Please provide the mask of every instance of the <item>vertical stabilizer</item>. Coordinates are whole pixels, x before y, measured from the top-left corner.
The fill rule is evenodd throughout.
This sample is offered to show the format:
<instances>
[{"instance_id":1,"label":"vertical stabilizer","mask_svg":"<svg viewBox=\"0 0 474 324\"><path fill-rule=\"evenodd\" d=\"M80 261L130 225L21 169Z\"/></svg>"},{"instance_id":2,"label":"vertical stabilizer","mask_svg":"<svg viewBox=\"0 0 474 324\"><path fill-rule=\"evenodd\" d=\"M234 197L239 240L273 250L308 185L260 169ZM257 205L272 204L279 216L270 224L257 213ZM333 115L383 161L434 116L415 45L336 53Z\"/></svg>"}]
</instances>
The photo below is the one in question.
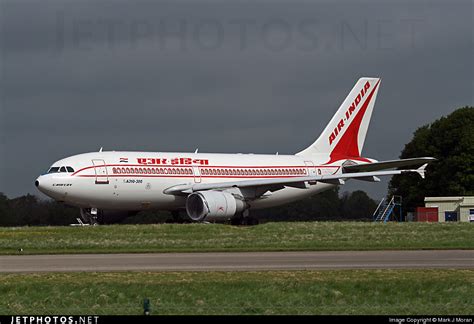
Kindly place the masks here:
<instances>
[{"instance_id":1,"label":"vertical stabilizer","mask_svg":"<svg viewBox=\"0 0 474 324\"><path fill-rule=\"evenodd\" d=\"M360 157L362 151L380 83L380 78L361 78L357 82L322 133L316 141L310 146L296 155L309 155L319 153L329 153L330 157L328 164L341 159L354 158Z\"/></svg>"}]
</instances>

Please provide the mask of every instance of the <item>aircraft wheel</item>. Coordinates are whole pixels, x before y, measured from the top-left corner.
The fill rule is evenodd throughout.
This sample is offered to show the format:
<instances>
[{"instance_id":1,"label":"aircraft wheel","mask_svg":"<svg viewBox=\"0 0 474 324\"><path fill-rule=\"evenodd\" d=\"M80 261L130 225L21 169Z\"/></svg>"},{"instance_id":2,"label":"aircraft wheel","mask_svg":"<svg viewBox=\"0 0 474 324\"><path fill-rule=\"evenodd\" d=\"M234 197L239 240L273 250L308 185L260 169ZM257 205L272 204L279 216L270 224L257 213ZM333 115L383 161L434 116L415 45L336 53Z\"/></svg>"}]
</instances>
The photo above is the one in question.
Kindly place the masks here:
<instances>
[{"instance_id":1,"label":"aircraft wheel","mask_svg":"<svg viewBox=\"0 0 474 324\"><path fill-rule=\"evenodd\" d=\"M97 215L93 215L91 214L89 209L82 209L81 207L80 212L80 216L84 223L89 224L94 226L99 225L98 219Z\"/></svg>"}]
</instances>

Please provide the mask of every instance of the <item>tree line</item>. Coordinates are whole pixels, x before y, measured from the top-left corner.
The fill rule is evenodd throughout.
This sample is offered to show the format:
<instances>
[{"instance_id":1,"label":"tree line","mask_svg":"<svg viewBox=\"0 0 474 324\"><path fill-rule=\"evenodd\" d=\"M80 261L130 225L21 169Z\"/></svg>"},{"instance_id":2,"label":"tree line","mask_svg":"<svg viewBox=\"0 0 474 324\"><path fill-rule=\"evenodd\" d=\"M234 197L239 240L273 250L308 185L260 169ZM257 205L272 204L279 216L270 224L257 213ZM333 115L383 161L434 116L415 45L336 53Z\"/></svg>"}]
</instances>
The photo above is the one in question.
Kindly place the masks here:
<instances>
[{"instance_id":1,"label":"tree line","mask_svg":"<svg viewBox=\"0 0 474 324\"><path fill-rule=\"evenodd\" d=\"M428 156L435 157L437 161L430 163L427 168L426 179L422 179L416 174L394 175L389 185L389 195L398 195L403 197L404 210L408 211L413 210L418 206L424 206L424 197L457 196L474 196L474 107L462 107L449 115L417 129L411 141L407 143L401 153L400 158L407 158Z\"/></svg>"},{"instance_id":2,"label":"tree line","mask_svg":"<svg viewBox=\"0 0 474 324\"><path fill-rule=\"evenodd\" d=\"M251 216L257 218L259 222L274 221L309 221L340 220L370 220L373 212L378 204L362 191L355 191L351 193L345 193L340 196L337 189L324 192L313 197L284 206L251 212ZM78 208L69 206L50 200L42 200L30 194L12 199L7 198L4 194L0 193L0 226L22 226L45 225L67 225L78 222L75 220L81 216ZM175 221L169 212L151 210L138 213L132 216L126 217L117 222L124 224L139 224L162 223ZM187 217L184 212L180 215L181 221L186 221Z\"/></svg>"}]
</instances>

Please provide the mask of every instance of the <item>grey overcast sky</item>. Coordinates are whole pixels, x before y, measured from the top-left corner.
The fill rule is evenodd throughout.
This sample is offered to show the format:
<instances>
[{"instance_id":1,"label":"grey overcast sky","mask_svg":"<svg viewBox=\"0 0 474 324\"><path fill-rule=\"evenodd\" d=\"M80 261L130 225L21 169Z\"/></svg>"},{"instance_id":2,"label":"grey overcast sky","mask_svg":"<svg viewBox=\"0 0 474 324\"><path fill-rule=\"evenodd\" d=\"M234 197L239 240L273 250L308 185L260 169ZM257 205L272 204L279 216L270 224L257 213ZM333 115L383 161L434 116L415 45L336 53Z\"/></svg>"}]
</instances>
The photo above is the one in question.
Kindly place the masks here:
<instances>
[{"instance_id":1,"label":"grey overcast sky","mask_svg":"<svg viewBox=\"0 0 474 324\"><path fill-rule=\"evenodd\" d=\"M213 152L294 153L310 144L320 133L358 78L364 76L379 76L382 81L363 154L380 160L397 158L416 128L450 113L458 107L473 104L473 5L472 1L210 1L170 1L0 0L0 84L1 102L0 191L12 197L28 193L38 194L33 185L35 178L56 160L74 154L98 150L101 146L106 150L192 151ZM342 191L363 188L375 199L385 195L388 183L366 184L354 182L342 187Z\"/></svg>"}]
</instances>

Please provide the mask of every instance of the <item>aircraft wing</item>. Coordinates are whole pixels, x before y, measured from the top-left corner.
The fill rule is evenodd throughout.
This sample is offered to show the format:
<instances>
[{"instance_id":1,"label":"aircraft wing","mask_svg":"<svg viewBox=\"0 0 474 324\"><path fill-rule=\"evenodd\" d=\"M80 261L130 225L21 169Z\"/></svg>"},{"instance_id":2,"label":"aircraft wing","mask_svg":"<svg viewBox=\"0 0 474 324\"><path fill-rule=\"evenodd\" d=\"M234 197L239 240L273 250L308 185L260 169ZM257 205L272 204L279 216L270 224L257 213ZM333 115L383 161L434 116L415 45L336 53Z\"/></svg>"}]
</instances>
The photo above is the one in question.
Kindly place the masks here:
<instances>
[{"instance_id":1,"label":"aircraft wing","mask_svg":"<svg viewBox=\"0 0 474 324\"><path fill-rule=\"evenodd\" d=\"M381 171L346 173L341 173L329 175L313 176L288 178L268 179L246 180L225 182L207 183L187 184L177 185L164 190L164 194L177 195L186 195L198 191L213 190L222 190L232 188L256 188L265 189L273 191L281 189L285 187L308 188L311 183L321 182L339 185L344 184L344 180L351 179L356 179L376 182L380 180L376 176L384 176L401 174L406 173L417 173L424 179L427 163L417 169ZM259 190L263 193L266 191Z\"/></svg>"},{"instance_id":2,"label":"aircraft wing","mask_svg":"<svg viewBox=\"0 0 474 324\"><path fill-rule=\"evenodd\" d=\"M427 163L435 161L437 159L430 157L422 157L418 158L413 158L396 160L382 161L372 163L353 165L343 167L343 173L361 172L365 172L383 170L395 168L401 168L411 166L418 166Z\"/></svg>"}]
</instances>

